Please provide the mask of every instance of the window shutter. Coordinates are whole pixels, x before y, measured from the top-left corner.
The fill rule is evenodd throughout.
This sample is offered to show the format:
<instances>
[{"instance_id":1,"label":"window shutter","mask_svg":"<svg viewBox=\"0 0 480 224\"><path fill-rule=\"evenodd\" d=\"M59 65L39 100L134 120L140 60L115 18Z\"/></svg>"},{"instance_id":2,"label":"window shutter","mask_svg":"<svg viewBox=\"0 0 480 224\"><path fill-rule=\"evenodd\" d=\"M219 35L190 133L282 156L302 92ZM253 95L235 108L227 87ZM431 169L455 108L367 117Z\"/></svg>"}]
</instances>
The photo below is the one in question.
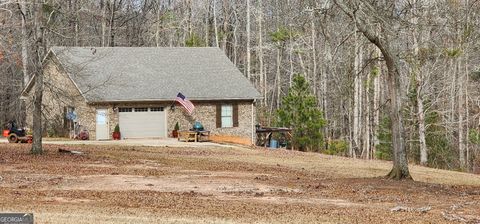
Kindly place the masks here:
<instances>
[{"instance_id":1,"label":"window shutter","mask_svg":"<svg viewBox=\"0 0 480 224\"><path fill-rule=\"evenodd\" d=\"M221 105L219 104L217 105L216 106L216 128L221 128Z\"/></svg>"},{"instance_id":2,"label":"window shutter","mask_svg":"<svg viewBox=\"0 0 480 224\"><path fill-rule=\"evenodd\" d=\"M234 104L233 107L233 127L239 127L238 114L238 104Z\"/></svg>"},{"instance_id":3,"label":"window shutter","mask_svg":"<svg viewBox=\"0 0 480 224\"><path fill-rule=\"evenodd\" d=\"M68 121L69 121L66 116L68 112L67 108L68 107L64 106L63 111L63 125L64 123L63 127L65 131L66 133L68 129Z\"/></svg>"}]
</instances>

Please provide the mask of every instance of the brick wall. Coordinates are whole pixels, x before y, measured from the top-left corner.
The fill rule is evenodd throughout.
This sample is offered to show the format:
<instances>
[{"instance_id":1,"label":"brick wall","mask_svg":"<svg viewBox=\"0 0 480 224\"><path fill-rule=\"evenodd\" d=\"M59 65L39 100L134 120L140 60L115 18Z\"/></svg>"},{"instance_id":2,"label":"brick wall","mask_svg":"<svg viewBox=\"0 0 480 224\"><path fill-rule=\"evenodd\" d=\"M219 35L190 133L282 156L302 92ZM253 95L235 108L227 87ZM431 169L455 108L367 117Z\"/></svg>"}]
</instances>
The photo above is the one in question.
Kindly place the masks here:
<instances>
[{"instance_id":1,"label":"brick wall","mask_svg":"<svg viewBox=\"0 0 480 224\"><path fill-rule=\"evenodd\" d=\"M238 106L239 115L238 115L239 127L225 128L216 128L216 105L222 102L203 103L199 102L194 102L195 106L194 114L190 115L180 106L176 105L172 111L171 107L172 103L128 103L106 104L101 104L91 105L92 108L108 108L108 112L110 128L110 134L112 133L114 128L119 121L118 107L164 107L167 118L167 132L169 137L170 137L177 121L178 122L181 130L186 130L191 129L195 121L201 122L205 129L211 131L212 139L223 142L231 142L243 144L251 144L252 132L254 127L252 127L252 102L235 102ZM95 136L95 122L90 126L92 127L91 136ZM253 108L254 118L256 117L255 110ZM232 105L232 102L227 103Z\"/></svg>"},{"instance_id":2,"label":"brick wall","mask_svg":"<svg viewBox=\"0 0 480 224\"><path fill-rule=\"evenodd\" d=\"M64 113L65 106L74 107L78 116L78 122L83 125L87 125L90 127L95 124L95 111L93 107L88 106L85 100L74 84L66 74L56 60L49 59L44 66L44 79L43 108L42 112L44 116L43 118L44 128L45 132L57 126L63 126L65 114ZM26 100L26 116L27 127L32 128L33 120L33 97L35 90L34 85L28 93ZM63 130L65 135L67 130Z\"/></svg>"},{"instance_id":3,"label":"brick wall","mask_svg":"<svg viewBox=\"0 0 480 224\"><path fill-rule=\"evenodd\" d=\"M78 90L75 85L69 78L56 60L51 59L45 64L44 71L45 88L43 101L44 107L44 120L46 129L50 128L55 123L63 123L64 116L64 106L74 106L78 116L78 123L86 127L89 131L91 140L96 140L96 108L107 109L110 129L110 136L119 120L117 107L164 107L166 112L167 120L167 130L169 137L177 121L181 130L186 130L191 129L195 121L201 122L206 130L210 130L213 140L246 144L251 144L254 127L252 127L252 109L253 111L253 118L256 118L255 110L252 106L252 101L236 101L226 102L226 104L238 104L238 127L226 128L216 128L216 105L224 103L220 101L214 102L194 102L195 106L195 111L190 117L181 106L176 105L173 110L170 107L173 102L153 103L128 103L106 104L88 104ZM33 102L34 86L28 94L26 102L27 106L27 126L32 128L33 116Z\"/></svg>"},{"instance_id":4,"label":"brick wall","mask_svg":"<svg viewBox=\"0 0 480 224\"><path fill-rule=\"evenodd\" d=\"M252 133L254 129L252 126L252 102L228 102L227 104L237 103L238 107L238 117L239 127L223 128L216 128L216 105L223 102L199 103L194 102L195 106L194 113L190 116L182 107L177 105L174 111L169 110L167 115L168 127L170 133L173 129L177 120L181 130L187 130L191 128L196 120L197 121L201 122L205 129L211 131L212 139L218 141L239 143L242 144L252 144ZM253 107L253 119L254 117L253 126L255 123L256 111Z\"/></svg>"}]
</instances>

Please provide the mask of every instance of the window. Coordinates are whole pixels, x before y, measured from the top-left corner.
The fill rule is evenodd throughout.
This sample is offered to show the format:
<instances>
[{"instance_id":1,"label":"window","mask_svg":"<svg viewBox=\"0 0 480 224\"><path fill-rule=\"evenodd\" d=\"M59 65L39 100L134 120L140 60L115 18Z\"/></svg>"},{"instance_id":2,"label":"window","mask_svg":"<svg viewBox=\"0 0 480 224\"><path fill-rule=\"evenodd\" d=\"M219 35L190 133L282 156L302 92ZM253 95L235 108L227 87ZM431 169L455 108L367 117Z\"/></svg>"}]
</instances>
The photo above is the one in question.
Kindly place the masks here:
<instances>
[{"instance_id":1,"label":"window","mask_svg":"<svg viewBox=\"0 0 480 224\"><path fill-rule=\"evenodd\" d=\"M221 108L221 127L233 127L233 106L231 105L222 105Z\"/></svg>"},{"instance_id":2,"label":"window","mask_svg":"<svg viewBox=\"0 0 480 224\"><path fill-rule=\"evenodd\" d=\"M132 112L132 108L119 108L119 112Z\"/></svg>"},{"instance_id":3,"label":"window","mask_svg":"<svg viewBox=\"0 0 480 224\"><path fill-rule=\"evenodd\" d=\"M135 112L148 112L148 108L135 108Z\"/></svg>"},{"instance_id":4,"label":"window","mask_svg":"<svg viewBox=\"0 0 480 224\"><path fill-rule=\"evenodd\" d=\"M239 108L237 104L217 104L216 107L216 128L224 128L235 127L239 127L239 121L238 117L239 113Z\"/></svg>"},{"instance_id":5,"label":"window","mask_svg":"<svg viewBox=\"0 0 480 224\"><path fill-rule=\"evenodd\" d=\"M67 109L67 113L74 112L75 111L75 107L70 106L66 107Z\"/></svg>"},{"instance_id":6,"label":"window","mask_svg":"<svg viewBox=\"0 0 480 224\"><path fill-rule=\"evenodd\" d=\"M97 125L106 125L107 123L107 110L105 109L97 109L96 120Z\"/></svg>"},{"instance_id":7,"label":"window","mask_svg":"<svg viewBox=\"0 0 480 224\"><path fill-rule=\"evenodd\" d=\"M150 111L153 112L157 112L164 111L164 108L162 107L154 107L150 108Z\"/></svg>"}]
</instances>

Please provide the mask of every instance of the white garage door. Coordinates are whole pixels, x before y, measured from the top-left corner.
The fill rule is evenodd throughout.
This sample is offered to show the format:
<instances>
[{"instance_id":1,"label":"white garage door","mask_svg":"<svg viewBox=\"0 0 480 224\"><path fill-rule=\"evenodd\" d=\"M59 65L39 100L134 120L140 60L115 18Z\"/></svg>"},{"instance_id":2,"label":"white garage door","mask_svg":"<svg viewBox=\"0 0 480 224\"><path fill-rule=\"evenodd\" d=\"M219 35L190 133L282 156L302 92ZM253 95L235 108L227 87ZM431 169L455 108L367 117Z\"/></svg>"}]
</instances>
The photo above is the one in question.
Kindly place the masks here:
<instances>
[{"instance_id":1,"label":"white garage door","mask_svg":"<svg viewBox=\"0 0 480 224\"><path fill-rule=\"evenodd\" d=\"M119 108L119 119L120 131L123 138L137 138L160 137L167 137L166 124L166 113L163 107L142 107L140 108Z\"/></svg>"}]
</instances>

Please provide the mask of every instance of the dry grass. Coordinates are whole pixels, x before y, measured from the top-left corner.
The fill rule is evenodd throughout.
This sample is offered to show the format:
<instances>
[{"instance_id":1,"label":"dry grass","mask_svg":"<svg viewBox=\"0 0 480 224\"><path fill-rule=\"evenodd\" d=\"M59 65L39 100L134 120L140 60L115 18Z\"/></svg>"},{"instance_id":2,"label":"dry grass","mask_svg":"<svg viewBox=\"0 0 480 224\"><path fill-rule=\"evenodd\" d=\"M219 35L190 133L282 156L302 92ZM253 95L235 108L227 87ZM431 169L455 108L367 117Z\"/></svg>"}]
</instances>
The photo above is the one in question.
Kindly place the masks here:
<instances>
[{"instance_id":1,"label":"dry grass","mask_svg":"<svg viewBox=\"0 0 480 224\"><path fill-rule=\"evenodd\" d=\"M248 162L261 165L279 165L298 170L306 170L313 173L318 173L330 178L368 178L385 176L390 170L392 166L392 162L377 160L370 161L365 160L326 155L317 153L301 152L285 150L268 150L260 149L254 150L247 148L238 147L233 149L213 148L207 149L211 153L217 153L215 160L220 159L232 162ZM409 165L411 174L415 181L438 184L457 185L465 185L480 186L480 175L468 173L444 170L431 168L415 165ZM225 153L225 151L235 151L231 153ZM207 155L204 159L211 159Z\"/></svg>"},{"instance_id":2,"label":"dry grass","mask_svg":"<svg viewBox=\"0 0 480 224\"><path fill-rule=\"evenodd\" d=\"M380 178L389 171L392 163L381 161L365 161L311 153L233 147L183 148L89 145L68 146L48 145L46 154L39 156L28 155L28 145L0 144L0 210L5 211L34 212L38 223L263 223L450 223L442 213L458 215L472 222L480 221L480 176L415 166L411 166L412 176L416 181L393 181ZM431 210L425 213L412 211L391 213L390 209L398 205L414 208L432 206ZM80 156L57 153L58 147L75 149L87 153Z\"/></svg>"}]
</instances>

